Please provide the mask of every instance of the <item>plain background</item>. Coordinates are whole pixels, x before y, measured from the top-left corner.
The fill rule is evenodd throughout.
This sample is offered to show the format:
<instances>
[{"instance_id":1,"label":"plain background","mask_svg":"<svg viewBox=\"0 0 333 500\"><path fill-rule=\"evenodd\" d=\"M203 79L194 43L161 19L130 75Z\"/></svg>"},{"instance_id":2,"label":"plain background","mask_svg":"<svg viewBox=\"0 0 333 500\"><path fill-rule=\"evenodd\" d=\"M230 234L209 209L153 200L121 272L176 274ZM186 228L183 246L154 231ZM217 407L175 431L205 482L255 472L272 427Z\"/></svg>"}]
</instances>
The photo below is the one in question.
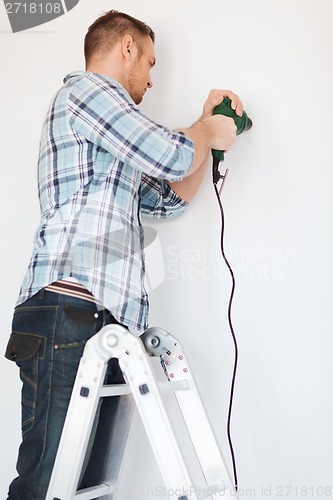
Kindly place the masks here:
<instances>
[{"instance_id":1,"label":"plain background","mask_svg":"<svg viewBox=\"0 0 333 500\"><path fill-rule=\"evenodd\" d=\"M36 181L36 164L41 126L49 101L68 72L83 68L82 41L88 26L104 11L115 7L147 22L156 32L157 63L152 73L154 88L147 93L142 107L153 119L172 128L189 125L198 117L210 88L230 88L240 96L254 123L252 131L238 137L223 166L230 170L222 195L225 212L225 248L237 280L232 316L239 346L239 367L235 390L232 433L238 468L240 498L333 498L332 379L332 187L333 179L332 142L333 34L332 27L333 5L331 0L161 0L81 1L72 11L50 23L22 33L11 34L3 3L0 7L0 38L2 71L0 96L1 122L1 324L0 353L4 352L10 332L12 313L31 251L33 234L39 220ZM226 436L226 422L233 357L233 347L227 321L230 280L219 253L220 217L209 170L203 187L185 215L175 221L143 221L158 231L158 240L163 253L164 281L151 292L151 325L162 326L180 339L188 356L229 468L230 457ZM5 498L8 484L14 476L16 456L20 438L20 386L16 366L2 357L0 361L1 399L1 446L0 497ZM121 497L126 499L167 498L160 489L161 479L141 425L137 421L128 464L128 479Z\"/></svg>"}]
</instances>

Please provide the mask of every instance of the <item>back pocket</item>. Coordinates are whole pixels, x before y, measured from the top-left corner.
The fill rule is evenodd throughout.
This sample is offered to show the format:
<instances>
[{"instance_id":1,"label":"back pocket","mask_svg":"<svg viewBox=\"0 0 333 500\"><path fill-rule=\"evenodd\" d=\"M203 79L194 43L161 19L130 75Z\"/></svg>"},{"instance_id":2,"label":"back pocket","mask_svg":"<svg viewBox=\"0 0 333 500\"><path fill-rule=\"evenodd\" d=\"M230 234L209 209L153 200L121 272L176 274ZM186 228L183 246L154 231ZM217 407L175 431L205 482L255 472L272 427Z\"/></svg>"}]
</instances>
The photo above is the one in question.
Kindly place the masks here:
<instances>
[{"instance_id":1,"label":"back pocket","mask_svg":"<svg viewBox=\"0 0 333 500\"><path fill-rule=\"evenodd\" d=\"M20 369L20 378L22 382L22 410L21 425L23 434L32 428L35 418L38 383L38 370L39 354L44 339L35 335L12 333L9 340L5 354L6 358L16 363Z\"/></svg>"}]
</instances>

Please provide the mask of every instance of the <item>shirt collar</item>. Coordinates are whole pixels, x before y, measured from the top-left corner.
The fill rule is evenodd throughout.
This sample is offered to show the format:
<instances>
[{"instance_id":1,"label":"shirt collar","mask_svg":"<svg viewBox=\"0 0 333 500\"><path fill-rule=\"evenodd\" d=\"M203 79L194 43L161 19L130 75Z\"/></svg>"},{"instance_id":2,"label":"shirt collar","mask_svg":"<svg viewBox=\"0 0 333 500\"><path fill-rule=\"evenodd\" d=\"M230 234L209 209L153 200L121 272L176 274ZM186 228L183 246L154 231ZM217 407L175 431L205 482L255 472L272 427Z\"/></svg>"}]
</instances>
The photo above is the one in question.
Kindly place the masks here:
<instances>
[{"instance_id":1,"label":"shirt collar","mask_svg":"<svg viewBox=\"0 0 333 500\"><path fill-rule=\"evenodd\" d=\"M105 79L109 80L110 84L114 85L113 86L118 88L118 90L122 92L125 98L130 101L134 103L133 99L131 97L128 93L126 89L115 79L109 76L102 74L84 71L75 71L66 75L63 80L63 83L66 84L69 82L73 83L76 79L82 78L84 76L89 74L93 74L104 78Z\"/></svg>"}]
</instances>

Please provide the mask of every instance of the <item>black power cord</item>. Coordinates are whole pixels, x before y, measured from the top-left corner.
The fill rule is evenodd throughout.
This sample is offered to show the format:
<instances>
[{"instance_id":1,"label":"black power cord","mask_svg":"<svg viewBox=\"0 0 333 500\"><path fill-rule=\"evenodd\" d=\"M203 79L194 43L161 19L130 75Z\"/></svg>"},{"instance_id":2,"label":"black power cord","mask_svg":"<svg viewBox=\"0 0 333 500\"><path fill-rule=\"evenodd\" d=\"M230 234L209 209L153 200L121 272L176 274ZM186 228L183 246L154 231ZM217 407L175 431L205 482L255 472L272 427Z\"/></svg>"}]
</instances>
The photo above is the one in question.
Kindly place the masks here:
<instances>
[{"instance_id":1,"label":"black power cord","mask_svg":"<svg viewBox=\"0 0 333 500\"><path fill-rule=\"evenodd\" d=\"M224 234L225 222L223 206L220 198L220 194L217 187L217 182L222 178L222 187L226 176L226 173L223 177L218 170L219 160L215 158L213 160L213 182L214 188L221 214L221 239L220 237L221 253L224 261L230 273L232 284L228 308L228 321L234 345L235 357L231 385L228 414L227 425L227 432L233 468L235 486L235 490L238 491L238 485L236 461L231 436L231 417L237 368L238 360L238 347L231 316L232 305L235 289L235 276L230 264L225 254L224 245Z\"/></svg>"}]
</instances>

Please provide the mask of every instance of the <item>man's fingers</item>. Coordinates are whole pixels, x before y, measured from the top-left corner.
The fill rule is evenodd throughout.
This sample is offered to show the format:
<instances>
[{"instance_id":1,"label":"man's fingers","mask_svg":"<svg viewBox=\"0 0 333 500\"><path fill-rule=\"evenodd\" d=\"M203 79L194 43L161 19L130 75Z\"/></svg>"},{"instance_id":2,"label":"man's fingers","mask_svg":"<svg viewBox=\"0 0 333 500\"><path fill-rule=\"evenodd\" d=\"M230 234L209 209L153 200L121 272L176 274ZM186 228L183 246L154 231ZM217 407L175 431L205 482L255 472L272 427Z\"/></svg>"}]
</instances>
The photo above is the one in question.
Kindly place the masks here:
<instances>
[{"instance_id":1,"label":"man's fingers","mask_svg":"<svg viewBox=\"0 0 333 500\"><path fill-rule=\"evenodd\" d=\"M227 91L228 94L225 96L228 97L231 101L231 106L238 116L241 116L243 112L243 105L240 99L237 94L236 94L231 91Z\"/></svg>"},{"instance_id":2,"label":"man's fingers","mask_svg":"<svg viewBox=\"0 0 333 500\"><path fill-rule=\"evenodd\" d=\"M224 90L212 89L209 96L212 104L214 107L223 102L224 98L224 97L228 97L231 101L231 106L238 116L241 116L243 112L243 105L240 99L237 94L236 94L230 90Z\"/></svg>"},{"instance_id":3,"label":"man's fingers","mask_svg":"<svg viewBox=\"0 0 333 500\"><path fill-rule=\"evenodd\" d=\"M243 106L241 101L240 101L238 97L236 99L234 98L231 102L232 110L233 108L238 116L242 116L243 110Z\"/></svg>"},{"instance_id":4,"label":"man's fingers","mask_svg":"<svg viewBox=\"0 0 333 500\"><path fill-rule=\"evenodd\" d=\"M232 108L238 116L242 116L243 112L243 105L237 94L236 94L230 90L220 89L212 89L209 93L208 97L204 105L202 119L206 118L212 115L215 107L222 103L225 97L229 98L231 102L231 106Z\"/></svg>"}]
</instances>

